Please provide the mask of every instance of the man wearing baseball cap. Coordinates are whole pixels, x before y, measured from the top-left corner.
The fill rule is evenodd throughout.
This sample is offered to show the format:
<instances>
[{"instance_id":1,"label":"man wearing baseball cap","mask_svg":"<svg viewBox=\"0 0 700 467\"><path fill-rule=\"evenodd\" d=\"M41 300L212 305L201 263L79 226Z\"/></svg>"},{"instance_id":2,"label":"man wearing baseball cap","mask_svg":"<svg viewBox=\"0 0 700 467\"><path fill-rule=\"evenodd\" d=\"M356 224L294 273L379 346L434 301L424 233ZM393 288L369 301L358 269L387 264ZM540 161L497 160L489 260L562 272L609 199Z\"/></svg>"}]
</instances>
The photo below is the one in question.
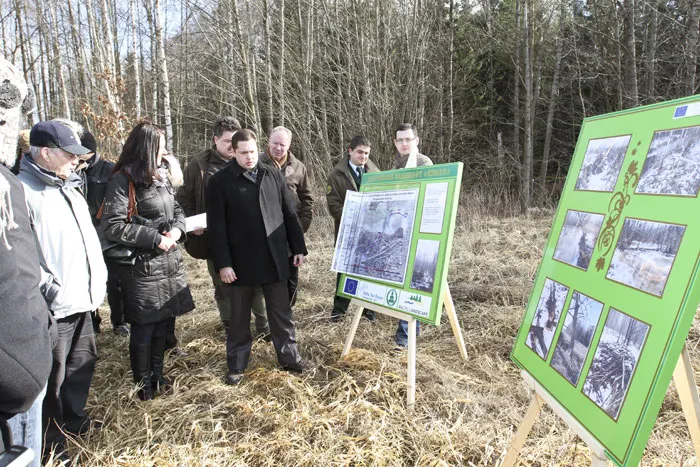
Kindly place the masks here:
<instances>
[{"instance_id":1,"label":"man wearing baseball cap","mask_svg":"<svg viewBox=\"0 0 700 467\"><path fill-rule=\"evenodd\" d=\"M69 127L59 122L49 121L35 124L30 133L30 153L21 160L19 177L24 186L29 213L43 261L41 290L50 310L57 322L58 341L53 351L53 362L43 406L43 428L45 435L44 458L53 450L60 454L65 448L65 432L80 435L92 425L84 409L86 403L97 356L95 340L90 312L98 308L105 296L107 273L98 236L93 226L87 204L79 190L82 180L74 171L79 162L79 156L92 152L81 145L78 136Z\"/></svg>"}]
</instances>

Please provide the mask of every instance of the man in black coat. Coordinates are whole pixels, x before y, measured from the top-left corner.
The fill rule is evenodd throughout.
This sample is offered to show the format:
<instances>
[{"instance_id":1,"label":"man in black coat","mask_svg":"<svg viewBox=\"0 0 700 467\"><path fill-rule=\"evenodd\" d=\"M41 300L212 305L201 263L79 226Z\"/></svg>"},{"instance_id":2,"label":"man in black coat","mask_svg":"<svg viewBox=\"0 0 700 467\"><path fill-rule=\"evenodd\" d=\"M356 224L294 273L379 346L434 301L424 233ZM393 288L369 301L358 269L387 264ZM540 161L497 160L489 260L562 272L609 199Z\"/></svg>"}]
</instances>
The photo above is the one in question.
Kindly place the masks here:
<instances>
[{"instance_id":1,"label":"man in black coat","mask_svg":"<svg viewBox=\"0 0 700 467\"><path fill-rule=\"evenodd\" d=\"M207 187L207 223L210 239L211 257L222 281L231 285L231 321L227 336L227 362L229 371L226 384L238 384L241 380L250 356L252 337L249 326L252 301L257 287L261 285L265 299L271 335L282 368L295 372L302 372L307 366L298 353L286 282L289 276L288 250L292 253L294 266L300 267L307 253L302 229L295 212L290 193L279 170L258 163L258 151L256 134L243 128L232 135L232 143L236 163L232 163L212 176Z\"/></svg>"}]
</instances>

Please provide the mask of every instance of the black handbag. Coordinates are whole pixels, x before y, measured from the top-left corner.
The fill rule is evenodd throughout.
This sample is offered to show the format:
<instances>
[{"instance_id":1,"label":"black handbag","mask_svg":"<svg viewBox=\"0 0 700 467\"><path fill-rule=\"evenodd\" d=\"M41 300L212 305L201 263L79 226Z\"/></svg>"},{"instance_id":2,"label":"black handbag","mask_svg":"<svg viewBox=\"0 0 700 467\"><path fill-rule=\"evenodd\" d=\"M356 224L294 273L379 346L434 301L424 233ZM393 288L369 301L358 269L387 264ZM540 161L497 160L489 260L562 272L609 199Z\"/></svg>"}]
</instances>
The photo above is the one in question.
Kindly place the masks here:
<instances>
[{"instance_id":1,"label":"black handbag","mask_svg":"<svg viewBox=\"0 0 700 467\"><path fill-rule=\"evenodd\" d=\"M198 259L208 259L208 242L207 233L206 231L201 235L193 235L195 234L188 235L184 243L185 249L191 257Z\"/></svg>"},{"instance_id":2,"label":"black handbag","mask_svg":"<svg viewBox=\"0 0 700 467\"><path fill-rule=\"evenodd\" d=\"M101 241L102 251L104 259L111 263L121 265L134 265L139 253L139 248L135 246L130 246L120 243L107 240L102 236ZM126 174L129 182L128 193L128 202L126 223L132 223L145 224L151 222L137 215L137 206L135 188L134 184L130 176ZM105 201L103 200L102 204L97 214L96 218L101 219L104 209Z\"/></svg>"}]
</instances>

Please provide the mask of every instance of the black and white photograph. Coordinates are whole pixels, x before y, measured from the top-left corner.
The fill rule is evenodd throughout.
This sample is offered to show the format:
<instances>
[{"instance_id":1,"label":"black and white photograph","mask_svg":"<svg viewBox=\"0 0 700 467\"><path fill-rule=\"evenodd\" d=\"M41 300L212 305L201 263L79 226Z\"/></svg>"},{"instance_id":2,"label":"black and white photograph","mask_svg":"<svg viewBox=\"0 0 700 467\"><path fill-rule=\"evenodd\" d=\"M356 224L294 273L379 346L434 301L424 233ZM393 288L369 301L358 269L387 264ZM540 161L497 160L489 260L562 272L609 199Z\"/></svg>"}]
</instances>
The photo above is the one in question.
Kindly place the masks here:
<instances>
[{"instance_id":1,"label":"black and white photograph","mask_svg":"<svg viewBox=\"0 0 700 467\"><path fill-rule=\"evenodd\" d=\"M635 193L686 196L697 196L700 185L700 126L655 132L648 152Z\"/></svg>"},{"instance_id":2,"label":"black and white photograph","mask_svg":"<svg viewBox=\"0 0 700 467\"><path fill-rule=\"evenodd\" d=\"M565 319L564 325L557 341L552 360L550 365L573 385L577 385L596 328L603 308L603 304L581 293L574 291Z\"/></svg>"},{"instance_id":3,"label":"black and white photograph","mask_svg":"<svg viewBox=\"0 0 700 467\"><path fill-rule=\"evenodd\" d=\"M594 358L584 384L583 391L589 398L612 418L617 419L628 389L648 333L649 325L611 308L598 344Z\"/></svg>"},{"instance_id":4,"label":"black and white photograph","mask_svg":"<svg viewBox=\"0 0 700 467\"><path fill-rule=\"evenodd\" d=\"M407 271L409 253L419 192L417 188L399 190L358 193L359 201L355 207L357 214L347 219L354 224L337 240L344 245L342 253L334 256L333 269L339 272L400 284L404 283Z\"/></svg>"},{"instance_id":5,"label":"black and white photograph","mask_svg":"<svg viewBox=\"0 0 700 467\"><path fill-rule=\"evenodd\" d=\"M411 279L410 288L423 291L428 293L432 293L434 284L439 251L440 242L435 240L418 239Z\"/></svg>"},{"instance_id":6,"label":"black and white photograph","mask_svg":"<svg viewBox=\"0 0 700 467\"><path fill-rule=\"evenodd\" d=\"M631 135L626 135L607 138L590 140L586 149L581 169L578 176L575 188L576 190L589 191L612 192L617 181L630 140Z\"/></svg>"},{"instance_id":7,"label":"black and white photograph","mask_svg":"<svg viewBox=\"0 0 700 467\"><path fill-rule=\"evenodd\" d=\"M685 226L627 218L625 221L606 276L609 279L661 297L685 231Z\"/></svg>"},{"instance_id":8,"label":"black and white photograph","mask_svg":"<svg viewBox=\"0 0 700 467\"><path fill-rule=\"evenodd\" d=\"M561 231L553 257L557 260L585 270L588 268L604 217L605 215L578 211L568 210L566 216L565 221Z\"/></svg>"},{"instance_id":9,"label":"black and white photograph","mask_svg":"<svg viewBox=\"0 0 700 467\"><path fill-rule=\"evenodd\" d=\"M559 322L566 298L568 294L569 288L564 285L547 278L545 283L537 305L526 341L526 345L535 352L542 358L546 360L551 344Z\"/></svg>"}]
</instances>

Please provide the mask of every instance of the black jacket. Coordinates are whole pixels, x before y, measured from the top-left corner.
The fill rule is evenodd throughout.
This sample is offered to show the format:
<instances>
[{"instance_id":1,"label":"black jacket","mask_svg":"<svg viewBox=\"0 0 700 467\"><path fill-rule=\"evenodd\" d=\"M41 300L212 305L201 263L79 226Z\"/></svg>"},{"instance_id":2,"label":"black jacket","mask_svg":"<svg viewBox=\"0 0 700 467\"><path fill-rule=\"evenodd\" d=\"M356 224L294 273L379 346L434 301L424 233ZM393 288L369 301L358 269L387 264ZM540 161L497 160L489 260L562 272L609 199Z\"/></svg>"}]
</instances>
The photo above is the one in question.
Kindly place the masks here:
<instances>
[{"instance_id":1,"label":"black jacket","mask_svg":"<svg viewBox=\"0 0 700 467\"><path fill-rule=\"evenodd\" d=\"M27 411L47 382L52 363L52 344L50 332L50 315L45 301L39 289L40 277L40 261L35 238L31 228L22 184L8 168L0 163L0 183L5 179L9 185L7 193L3 198L9 201L16 228L5 228L6 239L0 238L0 324L0 418L8 418L18 413ZM7 216L5 211L0 217Z\"/></svg>"},{"instance_id":2,"label":"black jacket","mask_svg":"<svg viewBox=\"0 0 700 467\"><path fill-rule=\"evenodd\" d=\"M178 246L166 252L156 247L162 239L161 233L177 228L182 231L181 242L185 239L185 222L184 213L174 198L174 190L170 184L159 187L154 184L149 187L136 186L136 199L139 219L126 223L128 203L128 177L121 172L113 174L107 185L107 190L101 223L106 240L138 247L140 253L134 266L120 266L120 277L124 300L126 321L142 325L155 323L171 317L183 314L195 308L182 265L182 254Z\"/></svg>"},{"instance_id":3,"label":"black jacket","mask_svg":"<svg viewBox=\"0 0 700 467\"><path fill-rule=\"evenodd\" d=\"M100 221L95 218L105 197L107 183L112 173L115 163L102 159L96 154L93 159L89 162L87 167L84 171L84 178L86 182L84 189L86 199L92 219L95 224L99 224Z\"/></svg>"},{"instance_id":4,"label":"black jacket","mask_svg":"<svg viewBox=\"0 0 700 467\"><path fill-rule=\"evenodd\" d=\"M207 226L210 236L210 256L213 260L216 272L225 267L232 267L238 278L235 284L256 285L285 280L289 277L289 254L307 254L302 228L295 213L291 195L279 170L259 163L257 167L257 175L255 183L248 173L234 161L211 178L207 188Z\"/></svg>"}]
</instances>

